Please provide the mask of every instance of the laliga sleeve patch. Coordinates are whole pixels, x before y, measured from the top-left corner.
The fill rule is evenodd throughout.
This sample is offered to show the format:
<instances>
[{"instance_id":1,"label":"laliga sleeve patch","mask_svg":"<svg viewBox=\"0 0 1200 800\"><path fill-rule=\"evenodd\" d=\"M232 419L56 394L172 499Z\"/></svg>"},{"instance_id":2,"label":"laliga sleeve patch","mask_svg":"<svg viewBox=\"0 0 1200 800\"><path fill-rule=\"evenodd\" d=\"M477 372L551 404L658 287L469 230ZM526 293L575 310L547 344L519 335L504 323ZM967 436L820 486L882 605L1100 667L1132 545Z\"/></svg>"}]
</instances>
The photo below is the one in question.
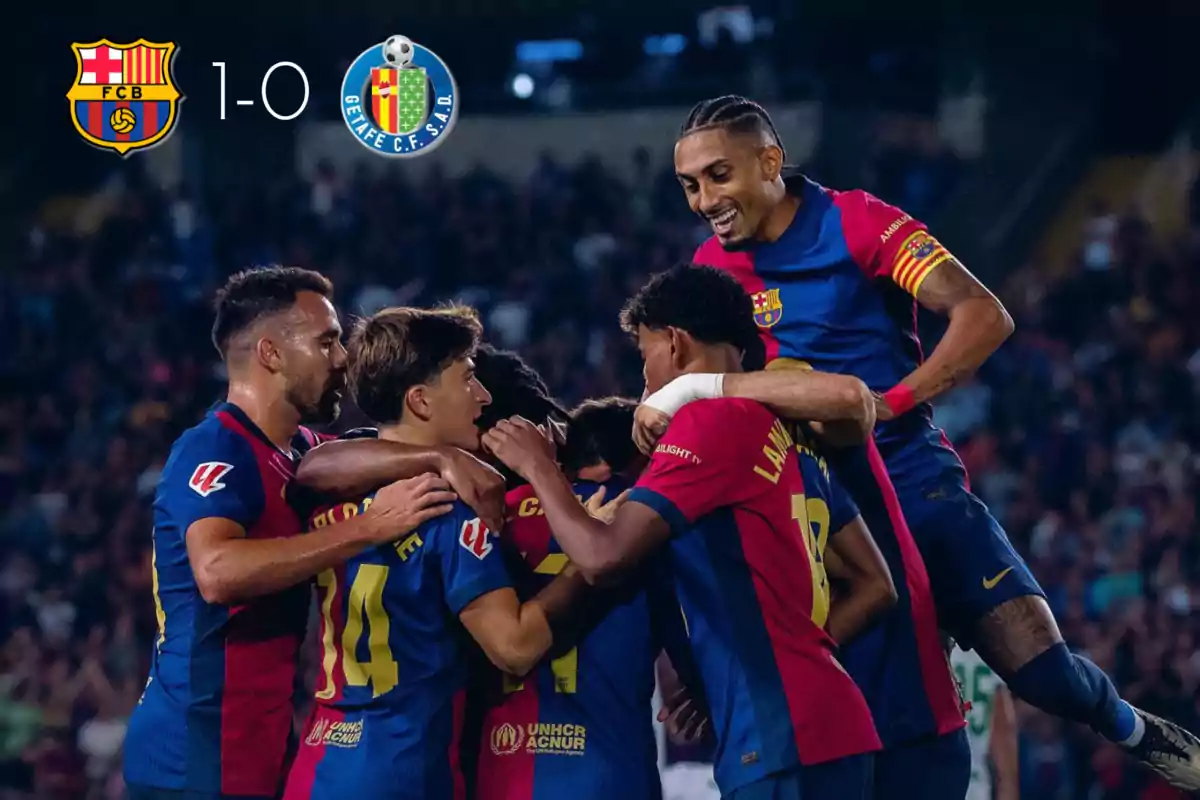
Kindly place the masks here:
<instances>
[{"instance_id":1,"label":"laliga sleeve patch","mask_svg":"<svg viewBox=\"0 0 1200 800\"><path fill-rule=\"evenodd\" d=\"M196 467L189 481L189 487L203 498L215 492L226 488L226 484L221 481L222 477L226 475L233 469L233 465L222 462L205 462Z\"/></svg>"},{"instance_id":2,"label":"laliga sleeve patch","mask_svg":"<svg viewBox=\"0 0 1200 800\"><path fill-rule=\"evenodd\" d=\"M492 551L493 545L490 540L491 534L486 525L478 517L464 522L460 530L459 539L460 545L478 559L482 560Z\"/></svg>"}]
</instances>

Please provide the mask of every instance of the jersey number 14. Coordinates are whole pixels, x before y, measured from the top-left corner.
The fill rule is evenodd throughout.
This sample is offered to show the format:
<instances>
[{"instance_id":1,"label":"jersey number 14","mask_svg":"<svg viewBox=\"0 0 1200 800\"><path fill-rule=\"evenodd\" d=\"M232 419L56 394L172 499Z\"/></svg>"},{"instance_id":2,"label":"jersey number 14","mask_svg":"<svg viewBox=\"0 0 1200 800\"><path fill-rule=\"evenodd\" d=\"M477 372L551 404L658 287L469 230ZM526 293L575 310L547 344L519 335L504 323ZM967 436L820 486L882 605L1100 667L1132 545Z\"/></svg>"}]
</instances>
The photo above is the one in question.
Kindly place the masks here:
<instances>
[{"instance_id":1,"label":"jersey number 14","mask_svg":"<svg viewBox=\"0 0 1200 800\"><path fill-rule=\"evenodd\" d=\"M393 659L389 643L390 622L383 606L383 592L390 568L376 564L362 564L358 568L350 589L347 603L346 620L340 644L345 685L349 687L371 686L373 697L380 697L398 684L398 663ZM338 652L332 615L332 606L338 590L336 572L328 569L317 577L317 584L323 595L321 604L322 622L322 665L325 686L315 694L319 700L329 700L335 697L338 688L334 678ZM358 661L358 646L364 632L367 627L368 661Z\"/></svg>"}]
</instances>

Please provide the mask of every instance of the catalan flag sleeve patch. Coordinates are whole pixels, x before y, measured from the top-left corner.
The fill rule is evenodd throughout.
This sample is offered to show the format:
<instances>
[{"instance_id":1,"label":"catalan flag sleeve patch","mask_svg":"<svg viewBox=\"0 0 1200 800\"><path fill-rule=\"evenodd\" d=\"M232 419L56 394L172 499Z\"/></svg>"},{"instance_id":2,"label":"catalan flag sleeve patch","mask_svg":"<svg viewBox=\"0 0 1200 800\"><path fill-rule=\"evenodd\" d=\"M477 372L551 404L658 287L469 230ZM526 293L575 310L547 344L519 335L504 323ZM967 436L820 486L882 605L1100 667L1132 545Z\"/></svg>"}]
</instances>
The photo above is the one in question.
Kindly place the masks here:
<instances>
[{"instance_id":1,"label":"catalan flag sleeve patch","mask_svg":"<svg viewBox=\"0 0 1200 800\"><path fill-rule=\"evenodd\" d=\"M896 250L890 273L892 280L907 292L915 297L926 277L939 265L953 257L940 243L925 230L919 230L910 234Z\"/></svg>"}]
</instances>

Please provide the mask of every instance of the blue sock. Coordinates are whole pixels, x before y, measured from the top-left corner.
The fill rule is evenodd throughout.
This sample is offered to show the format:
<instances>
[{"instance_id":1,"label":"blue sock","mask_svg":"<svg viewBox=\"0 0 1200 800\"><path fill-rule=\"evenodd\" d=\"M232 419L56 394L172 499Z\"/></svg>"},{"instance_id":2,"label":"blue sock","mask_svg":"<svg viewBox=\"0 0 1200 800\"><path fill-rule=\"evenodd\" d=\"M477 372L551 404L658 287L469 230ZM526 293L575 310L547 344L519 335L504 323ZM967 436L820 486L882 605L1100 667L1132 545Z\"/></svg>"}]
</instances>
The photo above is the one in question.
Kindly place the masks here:
<instances>
[{"instance_id":1,"label":"blue sock","mask_svg":"<svg viewBox=\"0 0 1200 800\"><path fill-rule=\"evenodd\" d=\"M1035 658L1005 681L1014 695L1051 715L1089 726L1100 735L1114 743L1127 743L1136 734L1138 720L1131 706L1121 699L1109 678L1093 663L1084 657L1071 653L1065 644L1059 643Z\"/></svg>"}]
</instances>

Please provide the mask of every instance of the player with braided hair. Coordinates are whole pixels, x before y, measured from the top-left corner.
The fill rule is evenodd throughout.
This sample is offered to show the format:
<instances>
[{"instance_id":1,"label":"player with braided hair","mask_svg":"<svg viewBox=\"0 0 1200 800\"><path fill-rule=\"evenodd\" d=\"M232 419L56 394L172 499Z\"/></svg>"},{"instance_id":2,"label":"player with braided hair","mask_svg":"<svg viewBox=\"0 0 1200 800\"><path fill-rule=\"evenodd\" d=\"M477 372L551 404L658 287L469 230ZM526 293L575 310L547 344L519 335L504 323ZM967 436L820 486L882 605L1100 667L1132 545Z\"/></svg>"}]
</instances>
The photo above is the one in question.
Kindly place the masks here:
<instances>
[{"instance_id":1,"label":"player with braided hair","mask_svg":"<svg viewBox=\"0 0 1200 800\"><path fill-rule=\"evenodd\" d=\"M929 401L974 373L1013 331L1013 322L999 301L915 218L861 190L833 191L786 167L783 145L766 109L745 97L730 95L700 102L688 115L675 148L675 169L692 210L710 222L715 235L699 248L693 260L727 270L750 293L770 372L745 375L687 377L693 387L670 387L639 409L641 440L651 439L685 400L711 396L716 385L725 395L755 399L786 415L795 409L810 375L777 368L797 365L860 377L876 394L878 424L867 455L879 468L867 490L894 489L897 538L915 540L928 573L941 627L965 648L974 648L1018 698L1051 714L1088 725L1181 788L1200 790L1200 741L1188 731L1125 703L1107 676L1089 660L1069 652L1039 585L985 505L970 490L966 471L943 433L933 425ZM910 736L924 727L928 733L948 734L945 714L904 719L880 710L902 692L906 671L890 663L872 707L886 748L933 746ZM918 772L934 759L885 755L876 764L878 796L926 783ZM918 305L948 318L948 331L925 358L914 325ZM912 584L914 565L896 575L897 587ZM863 483L842 476L852 494L864 489ZM913 630L924 641L930 634L914 616ZM881 526L867 519L886 555ZM848 666L855 673L853 653L847 652Z\"/></svg>"}]
</instances>

